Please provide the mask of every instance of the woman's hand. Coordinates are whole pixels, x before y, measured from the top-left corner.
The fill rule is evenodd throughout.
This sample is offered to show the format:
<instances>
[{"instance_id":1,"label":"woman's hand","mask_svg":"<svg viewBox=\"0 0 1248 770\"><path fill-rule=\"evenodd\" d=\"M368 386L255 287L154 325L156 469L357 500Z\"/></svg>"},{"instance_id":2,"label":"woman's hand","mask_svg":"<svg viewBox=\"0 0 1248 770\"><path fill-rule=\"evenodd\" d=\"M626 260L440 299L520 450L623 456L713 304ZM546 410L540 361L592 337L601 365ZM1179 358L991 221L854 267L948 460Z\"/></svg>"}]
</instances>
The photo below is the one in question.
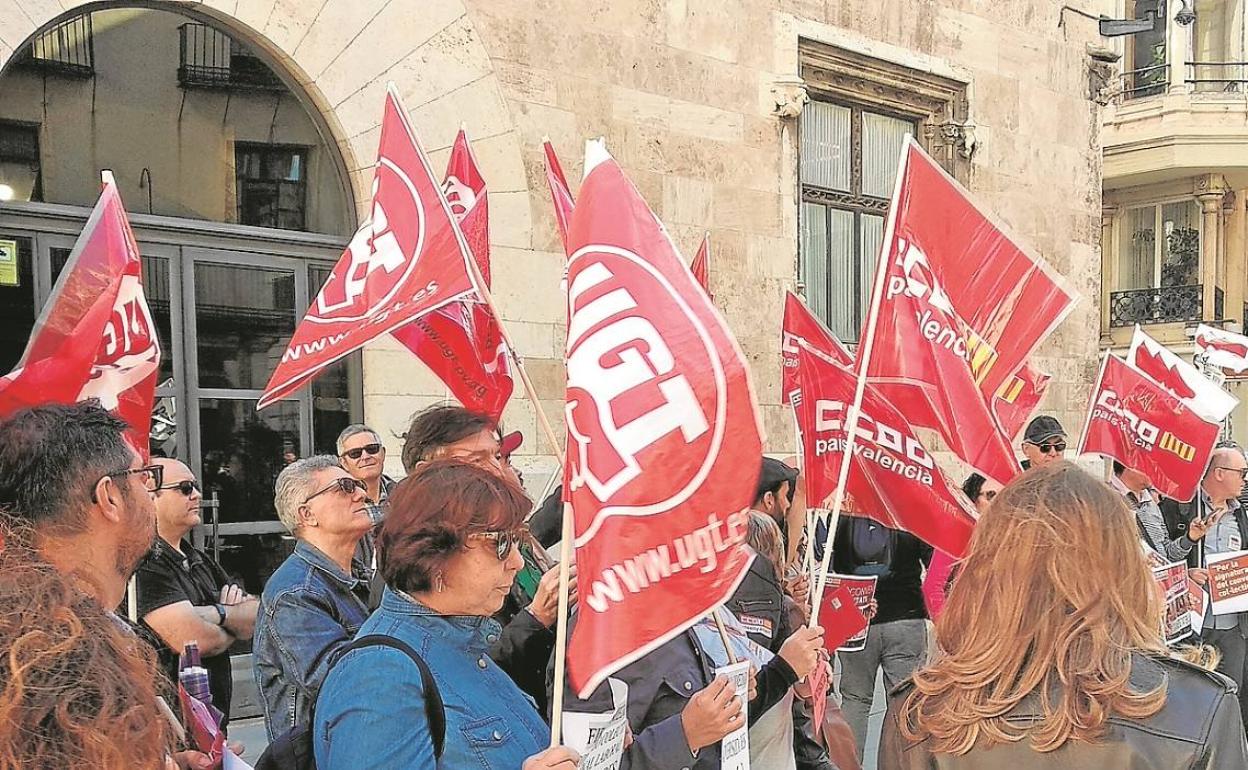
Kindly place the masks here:
<instances>
[{"instance_id":1,"label":"woman's hand","mask_svg":"<svg viewBox=\"0 0 1248 770\"><path fill-rule=\"evenodd\" d=\"M571 770L579 766L581 757L576 752L569 748L562 746L548 749L527 759L522 766L522 770Z\"/></svg>"},{"instance_id":2,"label":"woman's hand","mask_svg":"<svg viewBox=\"0 0 1248 770\"><path fill-rule=\"evenodd\" d=\"M788 637L780 649L779 656L785 660L794 671L799 679L805 678L820 660L820 653L823 646L823 629L817 626L800 628Z\"/></svg>"},{"instance_id":3,"label":"woman's hand","mask_svg":"<svg viewBox=\"0 0 1248 770\"><path fill-rule=\"evenodd\" d=\"M714 744L744 724L741 700L736 697L734 688L727 677L718 676L709 686L694 694L681 712L681 721L688 747L693 752Z\"/></svg>"}]
</instances>

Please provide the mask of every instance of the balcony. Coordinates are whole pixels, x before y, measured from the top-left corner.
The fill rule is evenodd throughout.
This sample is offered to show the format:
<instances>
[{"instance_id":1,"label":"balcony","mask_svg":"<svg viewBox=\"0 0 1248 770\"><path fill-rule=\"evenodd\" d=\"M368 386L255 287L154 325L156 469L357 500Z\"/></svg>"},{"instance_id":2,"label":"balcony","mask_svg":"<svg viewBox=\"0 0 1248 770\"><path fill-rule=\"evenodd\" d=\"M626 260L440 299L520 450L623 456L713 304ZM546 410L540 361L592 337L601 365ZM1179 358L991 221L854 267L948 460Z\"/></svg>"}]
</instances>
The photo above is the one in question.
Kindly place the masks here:
<instances>
[{"instance_id":1,"label":"balcony","mask_svg":"<svg viewBox=\"0 0 1248 770\"><path fill-rule=\"evenodd\" d=\"M89 12L62 22L35 37L29 47L18 54L14 62L20 66L70 78L91 78L94 74L94 57L92 17Z\"/></svg>"},{"instance_id":2,"label":"balcony","mask_svg":"<svg viewBox=\"0 0 1248 770\"><path fill-rule=\"evenodd\" d=\"M280 91L286 87L265 63L216 28L200 23L187 23L179 26L179 46L180 56L178 74L179 85L184 88L267 90Z\"/></svg>"},{"instance_id":3,"label":"balcony","mask_svg":"<svg viewBox=\"0 0 1248 770\"><path fill-rule=\"evenodd\" d=\"M1214 288L1214 305L1211 319L1205 316L1203 305L1204 286L1200 284L1140 289L1114 292L1110 293L1109 322L1111 328L1128 327L1135 324L1146 325L1181 322L1187 324L1194 324L1210 320L1219 320L1223 318L1224 295L1221 288Z\"/></svg>"}]
</instances>

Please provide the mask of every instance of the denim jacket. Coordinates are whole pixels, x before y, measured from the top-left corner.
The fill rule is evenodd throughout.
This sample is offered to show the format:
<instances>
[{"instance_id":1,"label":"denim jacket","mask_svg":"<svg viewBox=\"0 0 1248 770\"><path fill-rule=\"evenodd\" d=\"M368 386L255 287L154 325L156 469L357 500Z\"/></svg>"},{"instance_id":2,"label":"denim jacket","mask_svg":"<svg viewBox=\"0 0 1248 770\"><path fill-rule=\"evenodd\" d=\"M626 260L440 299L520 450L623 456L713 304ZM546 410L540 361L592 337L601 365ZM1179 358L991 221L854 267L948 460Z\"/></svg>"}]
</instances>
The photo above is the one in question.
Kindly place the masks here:
<instances>
[{"instance_id":1,"label":"denim jacket","mask_svg":"<svg viewBox=\"0 0 1248 770\"><path fill-rule=\"evenodd\" d=\"M255 629L253 651L253 674L263 702L266 728L270 741L305 720L324 679L334 652L349 642L368 617L366 583L347 574L317 547L299 540L294 551L270 578L262 595Z\"/></svg>"},{"instance_id":2,"label":"denim jacket","mask_svg":"<svg viewBox=\"0 0 1248 770\"><path fill-rule=\"evenodd\" d=\"M358 635L383 634L405 641L426 661L437 683L445 706L446 726L444 753L435 763L419 670L402 651L376 645L351 651L330 671L316 706L313 733L316 763L319 770L420 769L433 768L503 770L519 770L527 758L542 751L549 742L549 730L531 701L489 656L489 647L499 639L500 625L489 617L443 616L386 587L380 607L364 625Z\"/></svg>"}]
</instances>

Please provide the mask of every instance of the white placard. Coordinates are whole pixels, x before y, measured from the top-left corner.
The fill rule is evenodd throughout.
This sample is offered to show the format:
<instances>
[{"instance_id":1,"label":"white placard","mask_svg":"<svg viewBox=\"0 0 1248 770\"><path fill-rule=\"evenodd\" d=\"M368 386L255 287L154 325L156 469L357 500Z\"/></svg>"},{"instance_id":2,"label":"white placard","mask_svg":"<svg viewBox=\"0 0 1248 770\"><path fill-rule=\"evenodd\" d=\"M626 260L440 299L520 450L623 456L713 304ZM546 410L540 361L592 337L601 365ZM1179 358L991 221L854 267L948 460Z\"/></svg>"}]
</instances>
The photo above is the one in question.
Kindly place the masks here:
<instances>
[{"instance_id":1,"label":"white placard","mask_svg":"<svg viewBox=\"0 0 1248 770\"><path fill-rule=\"evenodd\" d=\"M723 738L721 744L721 770L750 770L750 756L748 722L749 681L751 662L742 661L738 663L716 668L715 675L727 677L733 685L736 695L742 702L742 726Z\"/></svg>"},{"instance_id":2,"label":"white placard","mask_svg":"<svg viewBox=\"0 0 1248 770\"><path fill-rule=\"evenodd\" d=\"M627 729L628 685L619 679L608 678L614 707L611 712L594 713L564 712L562 729L563 743L579 753L582 758L579 770L617 770L621 762Z\"/></svg>"}]
</instances>

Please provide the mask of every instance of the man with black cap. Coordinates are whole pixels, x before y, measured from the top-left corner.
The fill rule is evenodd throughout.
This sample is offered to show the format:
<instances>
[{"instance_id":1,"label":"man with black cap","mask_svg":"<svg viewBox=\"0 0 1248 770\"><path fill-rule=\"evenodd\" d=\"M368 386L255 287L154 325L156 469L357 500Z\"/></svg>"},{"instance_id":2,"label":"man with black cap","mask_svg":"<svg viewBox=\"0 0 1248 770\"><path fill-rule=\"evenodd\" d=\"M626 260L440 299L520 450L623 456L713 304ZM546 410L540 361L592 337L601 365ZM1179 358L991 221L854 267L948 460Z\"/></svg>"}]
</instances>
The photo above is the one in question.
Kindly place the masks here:
<instances>
[{"instance_id":1,"label":"man with black cap","mask_svg":"<svg viewBox=\"0 0 1248 770\"><path fill-rule=\"evenodd\" d=\"M1038 415L1030 421L1025 430L1022 445L1022 450L1026 458L1021 464L1024 470L1034 467L1039 467L1062 460L1067 446L1067 434L1058 420L1050 415Z\"/></svg>"}]
</instances>

